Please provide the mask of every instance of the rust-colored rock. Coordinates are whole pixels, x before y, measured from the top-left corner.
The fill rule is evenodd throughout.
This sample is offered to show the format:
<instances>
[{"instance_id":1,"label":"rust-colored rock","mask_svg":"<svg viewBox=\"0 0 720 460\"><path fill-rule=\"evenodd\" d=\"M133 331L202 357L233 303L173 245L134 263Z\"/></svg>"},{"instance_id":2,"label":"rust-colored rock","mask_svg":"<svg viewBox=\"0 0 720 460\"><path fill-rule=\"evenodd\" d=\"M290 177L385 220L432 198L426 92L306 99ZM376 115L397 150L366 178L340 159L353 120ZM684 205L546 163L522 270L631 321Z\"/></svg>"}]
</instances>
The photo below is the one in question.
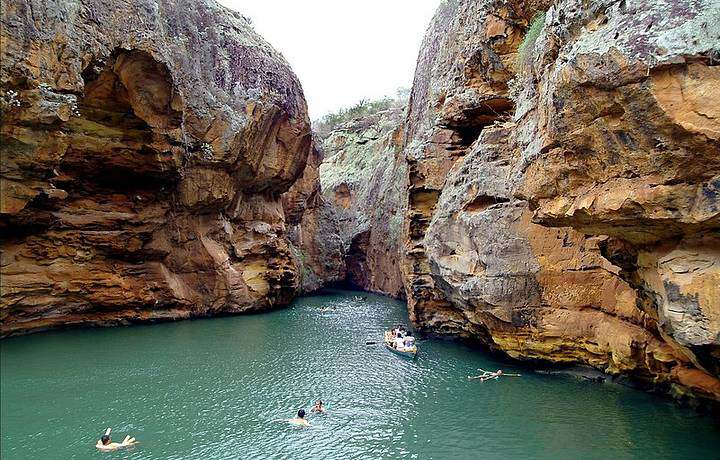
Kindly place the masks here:
<instances>
[{"instance_id":1,"label":"rust-colored rock","mask_svg":"<svg viewBox=\"0 0 720 460\"><path fill-rule=\"evenodd\" d=\"M0 225L2 229L2 336L68 325L103 325L265 309L288 303L299 286L298 270L287 239L281 196L302 173L311 144L309 122L300 85L283 58L262 40L243 17L210 1L141 1L41 2L33 0L11 0L3 3L0 93L2 100L2 187Z\"/></svg>"},{"instance_id":2,"label":"rust-colored rock","mask_svg":"<svg viewBox=\"0 0 720 460\"><path fill-rule=\"evenodd\" d=\"M718 41L707 26L718 18L718 6L711 2L635 2L631 12L625 2L481 1L444 2L428 30L418 62L407 121L405 151L409 185L402 267L411 317L420 328L476 339L515 358L586 364L612 374L624 374L645 385L694 400L720 400L718 385L719 229L717 108L710 102L720 86L715 65ZM539 36L524 38L531 21L539 16Z\"/></svg>"},{"instance_id":3,"label":"rust-colored rock","mask_svg":"<svg viewBox=\"0 0 720 460\"><path fill-rule=\"evenodd\" d=\"M283 197L289 233L296 262L301 268L300 275L301 292L307 293L315 291L327 285L344 280L346 276L345 245L342 239L338 212L334 205L322 195L319 177L319 171L323 158L320 142L315 141L303 175Z\"/></svg>"},{"instance_id":4,"label":"rust-colored rock","mask_svg":"<svg viewBox=\"0 0 720 460\"><path fill-rule=\"evenodd\" d=\"M404 113L403 101L396 101L391 107L342 124L329 133L322 141L327 157L319 169L324 198L333 205L339 222L339 236L343 244L346 275L343 280L350 284L368 291L382 293L398 298L403 298L405 293L400 267L400 254L406 183L405 162L402 153L402 121Z\"/></svg>"},{"instance_id":5,"label":"rust-colored rock","mask_svg":"<svg viewBox=\"0 0 720 460\"><path fill-rule=\"evenodd\" d=\"M539 121L532 131L525 119L523 128L534 141L521 137L523 161L529 166L519 194L528 198L534 211L534 221L547 226L571 226L587 234L611 236L603 246L604 255L622 268L620 274L638 293L640 307L654 321L659 335L696 368L692 371L672 372L673 377L706 372L705 378L678 379L697 393L719 398L717 377L720 372L720 156L720 113L714 101L720 94L720 72L717 67L718 37L709 25L720 16L720 6L715 2L641 2L631 5L600 5L560 22L560 4L546 22L546 33L540 37L548 51L539 55L524 77L541 91L520 93ZM596 20L599 26L579 36L573 31Z\"/></svg>"}]
</instances>

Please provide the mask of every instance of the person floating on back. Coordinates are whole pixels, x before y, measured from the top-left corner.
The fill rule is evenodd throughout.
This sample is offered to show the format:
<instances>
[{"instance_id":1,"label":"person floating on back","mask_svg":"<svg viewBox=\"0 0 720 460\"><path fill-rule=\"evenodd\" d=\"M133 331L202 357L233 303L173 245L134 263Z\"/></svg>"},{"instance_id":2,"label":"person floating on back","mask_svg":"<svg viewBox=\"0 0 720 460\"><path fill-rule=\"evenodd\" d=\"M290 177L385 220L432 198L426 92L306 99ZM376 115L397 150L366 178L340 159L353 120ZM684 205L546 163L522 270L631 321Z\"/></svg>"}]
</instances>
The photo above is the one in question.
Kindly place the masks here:
<instances>
[{"instance_id":1,"label":"person floating on back","mask_svg":"<svg viewBox=\"0 0 720 460\"><path fill-rule=\"evenodd\" d=\"M520 377L520 374L509 374L505 373L500 369L494 372L481 369L478 369L482 371L482 374L475 376L468 376L468 379L477 379L482 382L493 379L498 379L503 376L510 377Z\"/></svg>"},{"instance_id":2,"label":"person floating on back","mask_svg":"<svg viewBox=\"0 0 720 460\"><path fill-rule=\"evenodd\" d=\"M317 400L311 410L311 412L318 413L322 413L326 412L326 410L321 400Z\"/></svg>"},{"instance_id":3,"label":"person floating on back","mask_svg":"<svg viewBox=\"0 0 720 460\"><path fill-rule=\"evenodd\" d=\"M122 443L112 442L110 436L111 428L107 428L106 432L96 444L96 448L102 451L111 451L132 446L138 443L137 442L134 437L126 436Z\"/></svg>"}]
</instances>

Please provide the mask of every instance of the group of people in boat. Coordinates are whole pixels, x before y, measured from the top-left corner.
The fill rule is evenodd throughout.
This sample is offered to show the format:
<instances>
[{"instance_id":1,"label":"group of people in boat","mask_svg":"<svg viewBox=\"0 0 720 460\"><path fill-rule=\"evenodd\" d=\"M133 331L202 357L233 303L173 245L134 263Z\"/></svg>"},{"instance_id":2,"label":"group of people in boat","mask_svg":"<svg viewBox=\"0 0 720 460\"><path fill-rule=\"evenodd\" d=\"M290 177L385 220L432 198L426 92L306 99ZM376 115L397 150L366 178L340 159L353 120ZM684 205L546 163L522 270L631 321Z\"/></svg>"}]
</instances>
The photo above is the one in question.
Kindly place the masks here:
<instances>
[{"instance_id":1,"label":"group of people in boat","mask_svg":"<svg viewBox=\"0 0 720 460\"><path fill-rule=\"evenodd\" d=\"M399 325L392 329L389 334L388 340L392 346L396 349L400 351L406 351L415 349L415 339L409 331L403 325Z\"/></svg>"}]
</instances>

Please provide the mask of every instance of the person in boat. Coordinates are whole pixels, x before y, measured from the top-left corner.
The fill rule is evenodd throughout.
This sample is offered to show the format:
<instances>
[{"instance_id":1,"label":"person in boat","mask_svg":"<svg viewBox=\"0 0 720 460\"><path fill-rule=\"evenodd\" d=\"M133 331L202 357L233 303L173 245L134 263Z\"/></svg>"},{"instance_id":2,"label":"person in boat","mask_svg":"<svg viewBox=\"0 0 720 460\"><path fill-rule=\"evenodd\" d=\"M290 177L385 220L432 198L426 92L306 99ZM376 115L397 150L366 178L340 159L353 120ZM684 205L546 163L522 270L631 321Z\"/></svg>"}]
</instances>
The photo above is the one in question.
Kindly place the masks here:
<instances>
[{"instance_id":1,"label":"person in boat","mask_svg":"<svg viewBox=\"0 0 720 460\"><path fill-rule=\"evenodd\" d=\"M326 412L326 410L321 400L317 400L311 410L311 412L316 413L322 413Z\"/></svg>"},{"instance_id":2,"label":"person in boat","mask_svg":"<svg viewBox=\"0 0 720 460\"><path fill-rule=\"evenodd\" d=\"M411 335L406 335L404 339L404 347L407 348L413 348L415 345L415 338Z\"/></svg>"},{"instance_id":3,"label":"person in boat","mask_svg":"<svg viewBox=\"0 0 720 460\"><path fill-rule=\"evenodd\" d=\"M286 420L288 423L295 425L302 426L309 426L310 424L305 418L306 413L304 409L300 409L297 413L297 416L298 417Z\"/></svg>"},{"instance_id":4,"label":"person in boat","mask_svg":"<svg viewBox=\"0 0 720 460\"><path fill-rule=\"evenodd\" d=\"M401 333L398 333L395 339L394 344L394 345L397 350L402 350L405 348L404 339Z\"/></svg>"},{"instance_id":5,"label":"person in boat","mask_svg":"<svg viewBox=\"0 0 720 460\"><path fill-rule=\"evenodd\" d=\"M111 451L135 445L137 442L134 437L126 436L121 443L113 442L112 441L110 436L111 428L107 428L105 434L98 440L96 444L96 448L102 451Z\"/></svg>"}]
</instances>

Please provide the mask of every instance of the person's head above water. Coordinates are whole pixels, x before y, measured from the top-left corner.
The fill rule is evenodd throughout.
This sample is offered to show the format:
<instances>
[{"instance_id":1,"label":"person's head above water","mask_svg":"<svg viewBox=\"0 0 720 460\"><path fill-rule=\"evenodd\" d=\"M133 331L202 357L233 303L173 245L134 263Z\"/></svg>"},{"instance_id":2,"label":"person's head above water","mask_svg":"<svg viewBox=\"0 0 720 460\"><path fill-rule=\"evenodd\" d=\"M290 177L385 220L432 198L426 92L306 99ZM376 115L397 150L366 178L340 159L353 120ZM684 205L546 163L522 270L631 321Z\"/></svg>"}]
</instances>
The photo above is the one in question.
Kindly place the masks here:
<instances>
[{"instance_id":1,"label":"person's head above water","mask_svg":"<svg viewBox=\"0 0 720 460\"><path fill-rule=\"evenodd\" d=\"M110 435L111 429L112 428L107 428L105 432L101 437L101 443L104 445L106 445L110 443L111 441Z\"/></svg>"},{"instance_id":2,"label":"person's head above water","mask_svg":"<svg viewBox=\"0 0 720 460\"><path fill-rule=\"evenodd\" d=\"M304 409L299 409L297 413L298 418L302 419L304 418L306 413Z\"/></svg>"},{"instance_id":3,"label":"person's head above water","mask_svg":"<svg viewBox=\"0 0 720 460\"><path fill-rule=\"evenodd\" d=\"M499 375L503 374L503 372L500 368L497 372L498 376Z\"/></svg>"},{"instance_id":4,"label":"person's head above water","mask_svg":"<svg viewBox=\"0 0 720 460\"><path fill-rule=\"evenodd\" d=\"M316 400L315 405L318 406L322 406L323 404L322 400L318 400L320 399Z\"/></svg>"}]
</instances>

